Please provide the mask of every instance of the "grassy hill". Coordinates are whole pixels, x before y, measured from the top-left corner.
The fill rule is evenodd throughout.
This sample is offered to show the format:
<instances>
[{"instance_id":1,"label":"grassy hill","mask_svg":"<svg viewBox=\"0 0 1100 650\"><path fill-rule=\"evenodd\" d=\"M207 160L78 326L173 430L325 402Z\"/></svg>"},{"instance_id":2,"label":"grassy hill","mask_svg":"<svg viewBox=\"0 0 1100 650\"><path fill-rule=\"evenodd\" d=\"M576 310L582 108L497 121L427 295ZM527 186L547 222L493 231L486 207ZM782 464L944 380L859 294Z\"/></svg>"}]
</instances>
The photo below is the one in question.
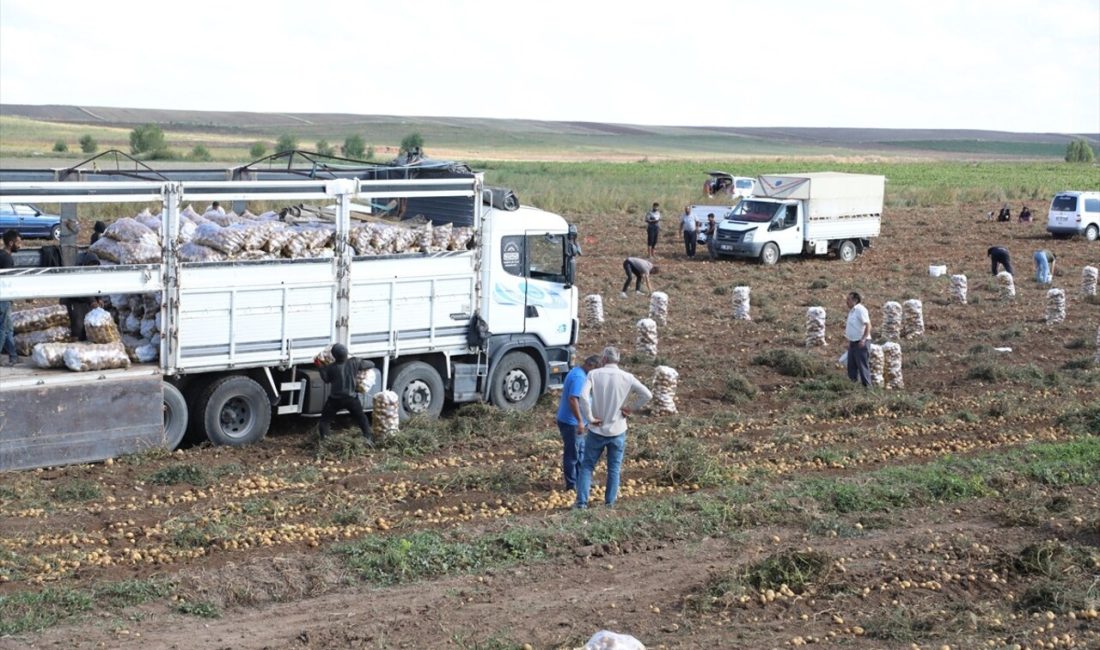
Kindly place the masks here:
<instances>
[{"instance_id":1,"label":"grassy hill","mask_svg":"<svg viewBox=\"0 0 1100 650\"><path fill-rule=\"evenodd\" d=\"M261 141L270 153L280 135L295 136L302 149L313 150L320 139L338 147L350 135L361 135L381 159L392 158L401 139L412 132L420 133L431 156L489 160L609 160L671 159L724 160L752 157L837 157L854 160L879 157L905 159L1061 159L1068 141L1082 136L1100 148L1100 134L1052 134L967 130L739 127L695 127L501 119L308 113L272 113L0 104L0 156L5 159L50 156L74 160L84 159L77 140L91 134L102 151L113 148L129 151L129 131L139 124L154 123L163 128L170 148L182 158L197 145L203 145L217 161L247 161L251 145ZM59 155L52 151L56 142L65 142L70 152Z\"/></svg>"}]
</instances>

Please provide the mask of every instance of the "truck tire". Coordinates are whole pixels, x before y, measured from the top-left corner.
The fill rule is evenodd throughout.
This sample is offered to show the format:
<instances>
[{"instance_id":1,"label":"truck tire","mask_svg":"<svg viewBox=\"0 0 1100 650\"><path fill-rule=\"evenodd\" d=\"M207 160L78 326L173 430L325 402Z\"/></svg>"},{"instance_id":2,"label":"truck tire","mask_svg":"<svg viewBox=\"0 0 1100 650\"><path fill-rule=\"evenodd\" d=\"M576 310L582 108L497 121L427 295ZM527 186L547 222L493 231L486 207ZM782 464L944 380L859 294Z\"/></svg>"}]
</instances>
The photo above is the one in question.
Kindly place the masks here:
<instances>
[{"instance_id":1,"label":"truck tire","mask_svg":"<svg viewBox=\"0 0 1100 650\"><path fill-rule=\"evenodd\" d=\"M247 376L231 375L214 381L204 389L199 398L198 405L206 435L209 441L216 445L243 446L259 442L267 433L272 416L271 403L266 392L261 385Z\"/></svg>"},{"instance_id":2,"label":"truck tire","mask_svg":"<svg viewBox=\"0 0 1100 650\"><path fill-rule=\"evenodd\" d=\"M780 252L778 246L773 243L766 243L762 249L760 255L760 260L763 265L773 265L777 263L780 256Z\"/></svg>"},{"instance_id":3,"label":"truck tire","mask_svg":"<svg viewBox=\"0 0 1100 650\"><path fill-rule=\"evenodd\" d=\"M187 430L188 422L188 409L186 401L181 391L172 384L163 381L163 446L168 452L176 449L182 441Z\"/></svg>"},{"instance_id":4,"label":"truck tire","mask_svg":"<svg viewBox=\"0 0 1100 650\"><path fill-rule=\"evenodd\" d=\"M1090 225L1085 232L1085 237L1087 241L1097 241L1097 239L1100 239L1100 227L1094 225Z\"/></svg>"},{"instance_id":5,"label":"truck tire","mask_svg":"<svg viewBox=\"0 0 1100 650\"><path fill-rule=\"evenodd\" d=\"M839 259L847 263L854 261L858 255L858 249L854 242L845 239L839 246L837 252Z\"/></svg>"},{"instance_id":6,"label":"truck tire","mask_svg":"<svg viewBox=\"0 0 1100 650\"><path fill-rule=\"evenodd\" d=\"M404 421L415 415L422 415L432 418L438 417L442 411L444 400L444 384L439 372L432 366L419 360L402 364L397 370L391 383L391 388L399 397L399 421Z\"/></svg>"},{"instance_id":7,"label":"truck tire","mask_svg":"<svg viewBox=\"0 0 1100 650\"><path fill-rule=\"evenodd\" d=\"M497 365L490 388L490 401L500 409L524 411L532 409L542 392L542 375L536 362L527 353L516 351L506 353Z\"/></svg>"}]
</instances>

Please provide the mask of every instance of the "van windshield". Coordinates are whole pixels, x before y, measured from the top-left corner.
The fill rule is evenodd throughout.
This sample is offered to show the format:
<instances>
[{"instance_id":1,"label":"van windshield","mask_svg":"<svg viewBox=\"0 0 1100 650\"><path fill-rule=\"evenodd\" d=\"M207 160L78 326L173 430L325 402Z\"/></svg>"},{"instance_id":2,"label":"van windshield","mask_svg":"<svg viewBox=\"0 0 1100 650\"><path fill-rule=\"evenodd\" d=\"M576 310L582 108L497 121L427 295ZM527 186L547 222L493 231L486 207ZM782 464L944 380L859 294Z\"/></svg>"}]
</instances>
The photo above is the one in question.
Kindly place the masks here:
<instances>
[{"instance_id":1,"label":"van windshield","mask_svg":"<svg viewBox=\"0 0 1100 650\"><path fill-rule=\"evenodd\" d=\"M735 220L758 223L765 223L770 221L774 217L781 205L775 203L753 200L744 200L737 204L726 218Z\"/></svg>"},{"instance_id":2,"label":"van windshield","mask_svg":"<svg viewBox=\"0 0 1100 650\"><path fill-rule=\"evenodd\" d=\"M1050 210L1054 212L1071 212L1076 211L1077 205L1077 197L1069 195L1058 195L1053 199Z\"/></svg>"}]
</instances>

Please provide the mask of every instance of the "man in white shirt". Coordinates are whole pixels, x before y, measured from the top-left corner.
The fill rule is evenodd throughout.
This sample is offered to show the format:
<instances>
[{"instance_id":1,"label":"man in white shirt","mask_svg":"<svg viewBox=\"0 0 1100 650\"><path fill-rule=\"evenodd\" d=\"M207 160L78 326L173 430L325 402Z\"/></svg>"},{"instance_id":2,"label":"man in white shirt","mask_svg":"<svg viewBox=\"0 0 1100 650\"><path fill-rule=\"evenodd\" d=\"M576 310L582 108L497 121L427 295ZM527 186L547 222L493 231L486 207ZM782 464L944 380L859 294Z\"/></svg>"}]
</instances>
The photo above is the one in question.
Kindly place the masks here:
<instances>
[{"instance_id":1,"label":"man in white shirt","mask_svg":"<svg viewBox=\"0 0 1100 650\"><path fill-rule=\"evenodd\" d=\"M578 476L575 509L587 508L592 475L602 453L607 449L607 476L605 494L605 505L614 506L620 481L620 471L625 449L627 426L626 416L645 405L652 397L651 391L631 374L618 368L620 357L618 349L610 346L604 349L602 356L602 367L589 372L582 394L588 398L580 401L584 418L588 423L585 446Z\"/></svg>"},{"instance_id":2,"label":"man in white shirt","mask_svg":"<svg viewBox=\"0 0 1100 650\"><path fill-rule=\"evenodd\" d=\"M688 258L694 258L696 253L697 237L697 229L698 225L693 214L692 216L690 206L686 206L680 222L680 229L684 242L686 254Z\"/></svg>"},{"instance_id":3,"label":"man in white shirt","mask_svg":"<svg viewBox=\"0 0 1100 650\"><path fill-rule=\"evenodd\" d=\"M859 381L863 386L868 387L872 386L869 364L869 350L871 331L870 318L866 307L862 305L861 295L857 292L850 292L846 298L847 305L850 310L847 319L845 333L848 342L847 365L848 375L851 381Z\"/></svg>"}]
</instances>

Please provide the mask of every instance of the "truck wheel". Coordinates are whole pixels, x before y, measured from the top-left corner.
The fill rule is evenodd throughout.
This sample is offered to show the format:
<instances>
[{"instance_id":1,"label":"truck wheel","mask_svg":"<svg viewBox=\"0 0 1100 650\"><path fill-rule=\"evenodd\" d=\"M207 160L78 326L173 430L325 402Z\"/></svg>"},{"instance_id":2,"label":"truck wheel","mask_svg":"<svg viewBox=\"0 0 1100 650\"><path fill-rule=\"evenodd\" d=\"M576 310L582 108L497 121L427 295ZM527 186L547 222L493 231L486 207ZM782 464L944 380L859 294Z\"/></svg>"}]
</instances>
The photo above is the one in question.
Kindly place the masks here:
<instances>
[{"instance_id":1,"label":"truck wheel","mask_svg":"<svg viewBox=\"0 0 1100 650\"><path fill-rule=\"evenodd\" d=\"M162 386L163 392L163 447L169 451L175 450L182 441L187 430L188 420L188 412L186 400L178 388L172 384L164 382Z\"/></svg>"},{"instance_id":2,"label":"truck wheel","mask_svg":"<svg viewBox=\"0 0 1100 650\"><path fill-rule=\"evenodd\" d=\"M845 240L840 245L838 249L838 258L847 263L854 261L858 254L858 250L855 244L849 240Z\"/></svg>"},{"instance_id":3,"label":"truck wheel","mask_svg":"<svg viewBox=\"0 0 1100 650\"><path fill-rule=\"evenodd\" d=\"M404 421L415 415L423 415L433 418L438 417L442 411L444 400L444 383L437 370L429 364L417 360L402 365L397 371L391 383L392 389L399 397L399 420Z\"/></svg>"},{"instance_id":4,"label":"truck wheel","mask_svg":"<svg viewBox=\"0 0 1100 650\"><path fill-rule=\"evenodd\" d=\"M780 254L778 247L773 243L767 243L763 248L760 255L760 260L763 265L772 265L776 264L779 258Z\"/></svg>"},{"instance_id":5,"label":"truck wheel","mask_svg":"<svg viewBox=\"0 0 1100 650\"><path fill-rule=\"evenodd\" d=\"M202 393L198 402L207 438L215 445L242 446L258 442L266 435L271 421L271 404L265 389L251 378L241 375L232 375L213 381Z\"/></svg>"},{"instance_id":6,"label":"truck wheel","mask_svg":"<svg viewBox=\"0 0 1100 650\"><path fill-rule=\"evenodd\" d=\"M1100 228L1095 225L1091 225L1086 229L1085 234L1086 240L1091 241L1097 241L1098 238L1100 238Z\"/></svg>"},{"instance_id":7,"label":"truck wheel","mask_svg":"<svg viewBox=\"0 0 1100 650\"><path fill-rule=\"evenodd\" d=\"M526 353L516 351L505 354L496 367L490 389L490 401L496 406L503 409L524 411L532 409L542 392L542 375L536 362Z\"/></svg>"}]
</instances>

